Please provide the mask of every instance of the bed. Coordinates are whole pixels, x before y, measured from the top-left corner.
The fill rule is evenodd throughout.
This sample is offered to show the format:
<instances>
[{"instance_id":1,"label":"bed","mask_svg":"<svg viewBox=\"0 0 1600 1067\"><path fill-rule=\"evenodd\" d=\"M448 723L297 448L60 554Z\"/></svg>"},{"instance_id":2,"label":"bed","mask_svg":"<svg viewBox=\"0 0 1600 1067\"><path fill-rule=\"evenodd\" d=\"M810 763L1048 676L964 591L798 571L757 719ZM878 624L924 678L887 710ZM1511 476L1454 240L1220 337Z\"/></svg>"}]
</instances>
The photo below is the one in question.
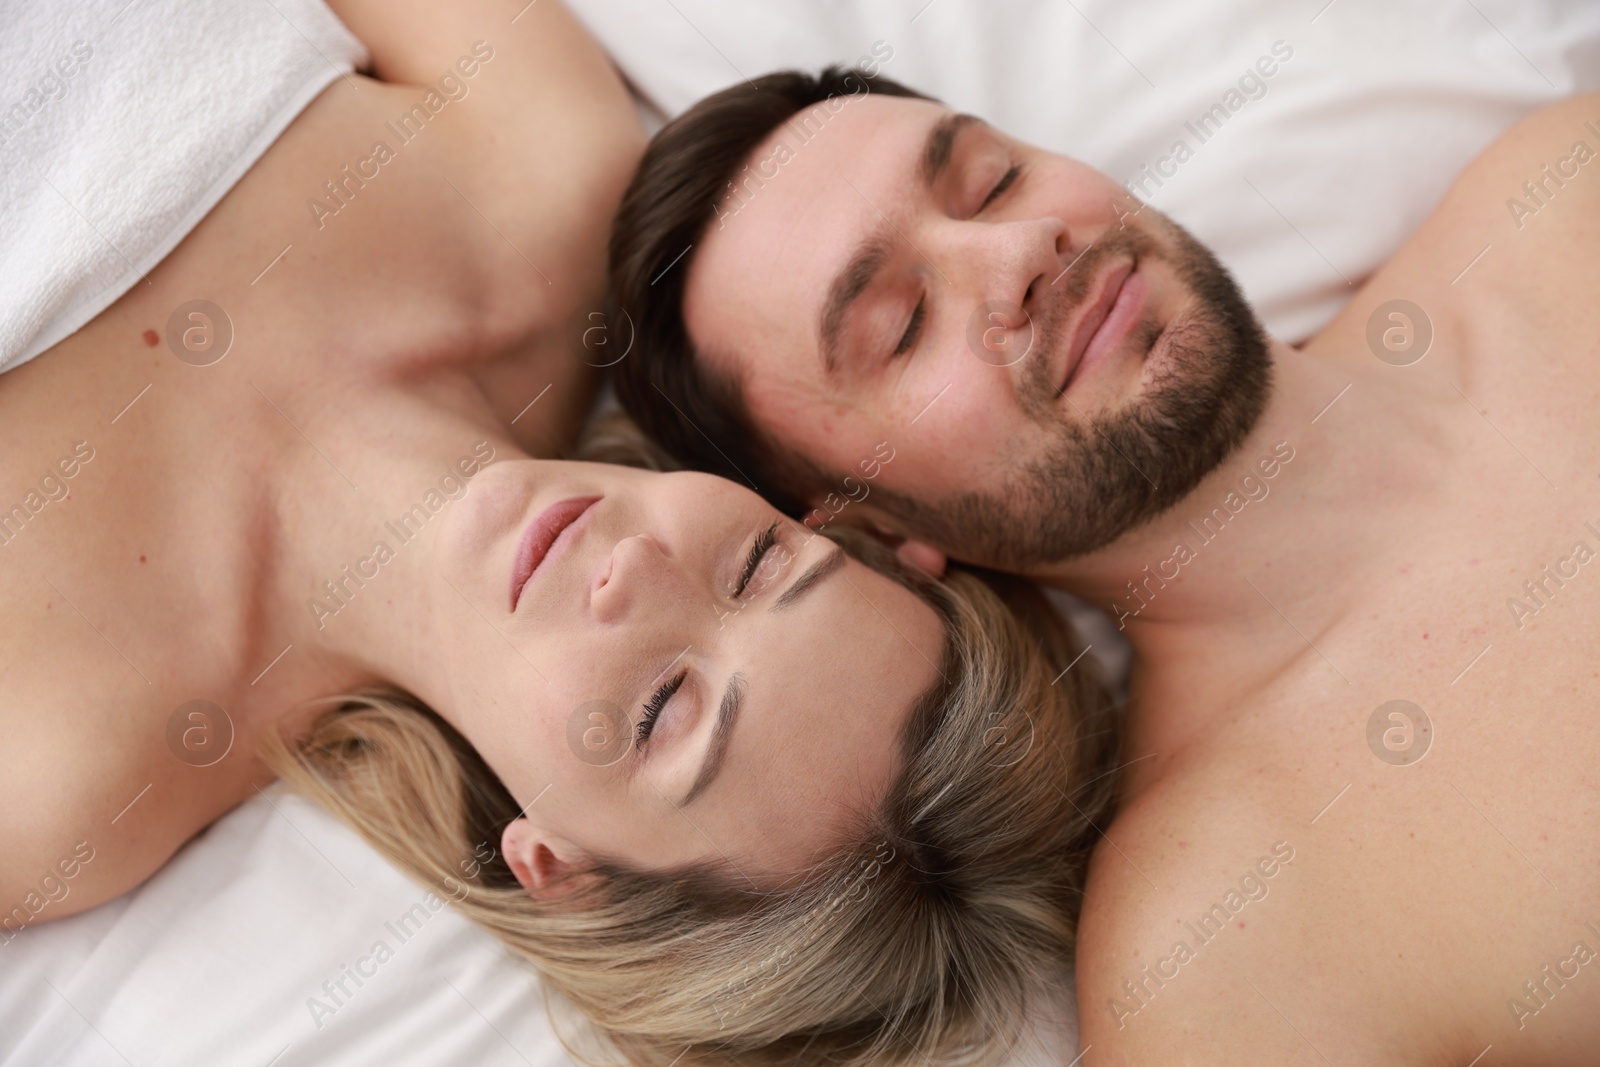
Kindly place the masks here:
<instances>
[{"instance_id":1,"label":"bed","mask_svg":"<svg viewBox=\"0 0 1600 1067\"><path fill-rule=\"evenodd\" d=\"M568 0L615 59L653 122L675 115L706 93L774 68L876 59L881 71L1037 143L1082 158L1136 189L1211 245L1235 274L1273 332L1292 343L1310 336L1425 216L1463 165L1525 112L1574 92L1600 88L1600 6L1589 0L1474 0L1452 5L1394 0L1338 0L1121 3L1117 0L935 0L736 3L732 0ZM6 1065L307 1064L568 1064L537 979L486 936L392 868L353 834L301 799L273 786L199 835L150 881L113 902L66 920L31 927L0 944L0 1062ZM1017 1063L1065 1063L1077 1054L1070 983L1064 976L1057 1011L1039 1020L1038 1046L1018 1051ZM1105 617L1063 599L1113 673L1125 671L1125 654ZM28 70L0 63L0 101L25 93ZM175 241L171 227L144 226L151 248ZM166 205L177 221L195 213ZM508 0L508 21L524 0Z\"/></svg>"}]
</instances>

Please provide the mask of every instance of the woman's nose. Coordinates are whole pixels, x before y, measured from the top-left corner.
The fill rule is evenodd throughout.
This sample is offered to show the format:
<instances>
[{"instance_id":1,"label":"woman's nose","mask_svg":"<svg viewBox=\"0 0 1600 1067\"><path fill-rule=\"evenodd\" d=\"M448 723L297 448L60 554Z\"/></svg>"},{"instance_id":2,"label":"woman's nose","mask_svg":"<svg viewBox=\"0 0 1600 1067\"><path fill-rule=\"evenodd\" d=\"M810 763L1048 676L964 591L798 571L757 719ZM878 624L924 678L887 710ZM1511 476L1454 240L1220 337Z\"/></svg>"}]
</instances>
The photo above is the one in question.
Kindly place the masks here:
<instances>
[{"instance_id":1,"label":"woman's nose","mask_svg":"<svg viewBox=\"0 0 1600 1067\"><path fill-rule=\"evenodd\" d=\"M685 598L687 583L674 559L655 538L647 534L637 534L618 540L608 559L596 572L590 592L591 608L597 620L604 623L621 622L643 607L668 608L672 601Z\"/></svg>"}]
</instances>

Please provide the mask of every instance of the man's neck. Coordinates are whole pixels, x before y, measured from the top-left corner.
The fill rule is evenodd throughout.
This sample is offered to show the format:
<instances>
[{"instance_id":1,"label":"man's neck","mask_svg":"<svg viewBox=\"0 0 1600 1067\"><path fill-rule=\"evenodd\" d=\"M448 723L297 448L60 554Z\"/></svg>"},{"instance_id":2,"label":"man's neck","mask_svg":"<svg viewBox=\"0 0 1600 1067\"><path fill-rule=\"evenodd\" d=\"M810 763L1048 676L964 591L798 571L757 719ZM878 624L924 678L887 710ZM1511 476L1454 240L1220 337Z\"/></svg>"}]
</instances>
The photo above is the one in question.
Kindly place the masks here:
<instances>
[{"instance_id":1,"label":"man's neck","mask_svg":"<svg viewBox=\"0 0 1600 1067\"><path fill-rule=\"evenodd\" d=\"M1174 508L1098 552L1038 571L1033 576L1106 608L1134 646L1145 675L1172 674L1186 664L1233 671L1238 685L1269 677L1293 658L1305 654L1316 633L1342 618L1384 572L1409 513L1433 487L1449 415L1427 390L1415 391L1377 360L1316 358L1274 341L1274 384L1266 408L1248 438Z\"/></svg>"}]
</instances>

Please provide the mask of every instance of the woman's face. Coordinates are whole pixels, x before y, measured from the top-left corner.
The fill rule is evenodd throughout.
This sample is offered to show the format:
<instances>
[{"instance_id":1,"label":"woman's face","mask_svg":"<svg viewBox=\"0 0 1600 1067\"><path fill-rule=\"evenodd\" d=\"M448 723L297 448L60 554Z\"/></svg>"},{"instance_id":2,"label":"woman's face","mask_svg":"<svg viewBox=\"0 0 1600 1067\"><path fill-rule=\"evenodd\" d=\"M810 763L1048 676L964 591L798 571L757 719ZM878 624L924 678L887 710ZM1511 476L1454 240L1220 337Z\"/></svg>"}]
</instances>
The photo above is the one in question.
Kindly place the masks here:
<instances>
[{"instance_id":1,"label":"woman's face","mask_svg":"<svg viewBox=\"0 0 1600 1067\"><path fill-rule=\"evenodd\" d=\"M753 492L721 478L695 473L660 474L607 465L520 460L489 465L447 514L434 560L433 614L445 691L435 707L466 736L525 808L525 818L504 839L508 859L534 867L533 882L598 857L645 871L707 861L726 862L753 880L801 872L836 840L852 814L875 807L899 767L899 737L914 702L934 684L943 645L942 627L933 609L900 585L845 556L836 544L785 518Z\"/></svg>"}]
</instances>

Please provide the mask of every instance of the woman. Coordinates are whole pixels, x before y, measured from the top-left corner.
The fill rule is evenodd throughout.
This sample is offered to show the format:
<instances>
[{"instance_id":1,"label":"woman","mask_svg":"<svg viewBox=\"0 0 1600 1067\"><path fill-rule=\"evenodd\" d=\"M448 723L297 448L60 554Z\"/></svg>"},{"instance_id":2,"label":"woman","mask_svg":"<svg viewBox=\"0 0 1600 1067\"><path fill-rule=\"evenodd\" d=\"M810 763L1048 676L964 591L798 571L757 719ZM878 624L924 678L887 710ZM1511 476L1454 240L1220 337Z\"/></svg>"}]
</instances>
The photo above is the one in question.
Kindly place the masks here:
<instances>
[{"instance_id":1,"label":"woman","mask_svg":"<svg viewBox=\"0 0 1600 1067\"><path fill-rule=\"evenodd\" d=\"M506 602L527 615L528 656L551 673L510 693L475 682L503 672L511 657L490 641L467 700L437 714L406 693L363 693L324 713L298 741L269 740L270 759L284 776L526 958L633 1064L870 1064L993 1060L1007 1053L1071 952L1084 866L1110 801L1116 732L1103 688L1080 665L1072 635L1030 584L954 571L943 584L901 568L890 551L866 536L817 537L736 484L698 473L646 474L605 465L528 465L528 478L560 480L532 527L578 515L525 586L514 562ZM449 521L467 558L517 556L471 528L494 528L519 462L487 470ZM585 633L592 621L619 628L608 641ZM723 752L715 787L703 783ZM447 644L444 658L475 657Z\"/></svg>"},{"instance_id":2,"label":"woman","mask_svg":"<svg viewBox=\"0 0 1600 1067\"><path fill-rule=\"evenodd\" d=\"M569 346L568 325L599 297L604 281L603 235L644 138L625 90L601 51L558 3L534 4L514 22L491 2L408 7L340 0L335 11L369 48L376 78L339 78L321 93L172 253L110 308L52 349L0 377L0 583L4 750L0 750L0 907L10 908L81 839L96 856L75 875L71 897L38 913L37 922L108 900L146 878L190 837L274 777L250 755L282 711L374 678L374 661L353 652L379 616L401 621L399 590L414 579L441 509L482 461L521 450L549 457L569 444L591 400L595 373ZM473 70L469 94L444 108L330 219L306 209L329 177L392 137L385 126L436 88L442 72ZM455 602L475 631L501 641L462 599ZM379 540L395 554L380 565L371 558Z\"/></svg>"},{"instance_id":3,"label":"woman","mask_svg":"<svg viewBox=\"0 0 1600 1067\"><path fill-rule=\"evenodd\" d=\"M369 46L383 83L343 80L322 94L169 258L87 328L0 379L0 481L28 513L0 543L4 696L0 698L0 901L32 901L40 875L77 856L70 897L19 913L7 933L106 901L149 877L185 841L274 777L257 751L531 960L634 1060L687 1062L844 1062L992 1046L1020 1020L1025 988L1069 946L1089 824L1105 800L1103 704L1080 667L1052 686L1072 650L1061 627L1010 613L971 575L940 586L902 574L865 545L866 566L780 517L751 491L707 476L533 460L569 440L593 380L566 340L601 287L604 228L642 141L620 83L562 8L539 3L516 18L463 6L409 16L349 0L337 12ZM493 38L477 83L331 222L307 216L303 199L463 50ZM260 268L287 242L296 249L264 275Z\"/></svg>"}]
</instances>

